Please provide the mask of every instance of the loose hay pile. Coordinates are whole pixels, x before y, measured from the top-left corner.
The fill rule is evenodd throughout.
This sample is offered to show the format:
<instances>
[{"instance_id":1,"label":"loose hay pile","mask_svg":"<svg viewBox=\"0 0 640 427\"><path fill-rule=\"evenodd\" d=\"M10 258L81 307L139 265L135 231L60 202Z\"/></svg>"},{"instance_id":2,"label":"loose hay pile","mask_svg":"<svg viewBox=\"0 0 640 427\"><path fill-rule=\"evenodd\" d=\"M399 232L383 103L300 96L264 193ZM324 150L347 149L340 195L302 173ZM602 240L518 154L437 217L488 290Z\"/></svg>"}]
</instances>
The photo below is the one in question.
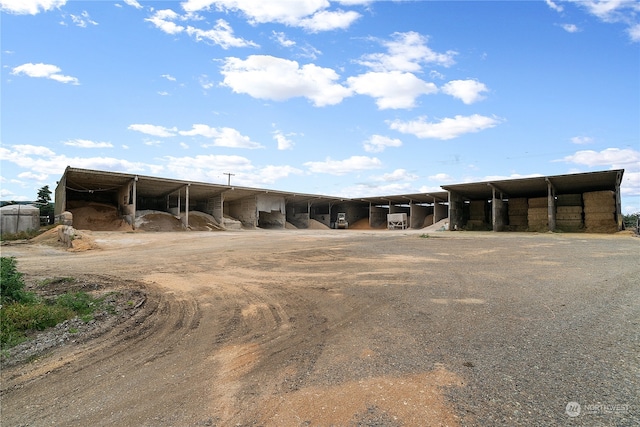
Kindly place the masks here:
<instances>
[{"instance_id":1,"label":"loose hay pile","mask_svg":"<svg viewBox=\"0 0 640 427\"><path fill-rule=\"evenodd\" d=\"M585 227L587 232L610 233L618 231L618 226L616 220L616 206L615 193L612 191L598 191L594 192L588 192L583 194L584 206L584 219Z\"/></svg>"}]
</instances>

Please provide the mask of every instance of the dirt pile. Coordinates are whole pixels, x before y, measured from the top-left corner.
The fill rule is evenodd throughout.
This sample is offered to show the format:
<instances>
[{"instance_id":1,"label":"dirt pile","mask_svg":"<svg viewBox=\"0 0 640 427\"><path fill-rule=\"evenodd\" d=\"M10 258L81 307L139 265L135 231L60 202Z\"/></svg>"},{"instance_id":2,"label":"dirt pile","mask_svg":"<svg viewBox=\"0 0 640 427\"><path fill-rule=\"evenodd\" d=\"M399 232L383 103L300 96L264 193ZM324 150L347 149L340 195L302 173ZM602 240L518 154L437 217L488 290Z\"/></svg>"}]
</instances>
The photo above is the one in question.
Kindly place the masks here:
<instances>
[{"instance_id":1,"label":"dirt pile","mask_svg":"<svg viewBox=\"0 0 640 427\"><path fill-rule=\"evenodd\" d=\"M199 211L189 211L189 226L191 230L196 231L219 231L224 229L220 226L213 216ZM184 213L182 213L182 217L184 217Z\"/></svg>"},{"instance_id":2,"label":"dirt pile","mask_svg":"<svg viewBox=\"0 0 640 427\"><path fill-rule=\"evenodd\" d=\"M139 211L135 221L135 226L137 230L148 231L179 231L184 230L184 228L181 221L173 215L166 212L156 211Z\"/></svg>"},{"instance_id":3,"label":"dirt pile","mask_svg":"<svg viewBox=\"0 0 640 427\"><path fill-rule=\"evenodd\" d=\"M115 206L101 203L89 202L69 203L69 210L73 216L73 227L78 230L107 231L123 231L132 230L132 226L121 218Z\"/></svg>"},{"instance_id":4,"label":"dirt pile","mask_svg":"<svg viewBox=\"0 0 640 427\"><path fill-rule=\"evenodd\" d=\"M309 219L308 228L311 229L318 229L316 230L325 229L329 229L330 227L318 221L313 219Z\"/></svg>"},{"instance_id":5,"label":"dirt pile","mask_svg":"<svg viewBox=\"0 0 640 427\"><path fill-rule=\"evenodd\" d=\"M71 248L66 249L69 251L78 252L99 248L90 232L91 231L86 231L75 230ZM60 240L59 235L59 230L65 226L59 225L31 239L31 242L44 245L56 247L66 247Z\"/></svg>"}]
</instances>

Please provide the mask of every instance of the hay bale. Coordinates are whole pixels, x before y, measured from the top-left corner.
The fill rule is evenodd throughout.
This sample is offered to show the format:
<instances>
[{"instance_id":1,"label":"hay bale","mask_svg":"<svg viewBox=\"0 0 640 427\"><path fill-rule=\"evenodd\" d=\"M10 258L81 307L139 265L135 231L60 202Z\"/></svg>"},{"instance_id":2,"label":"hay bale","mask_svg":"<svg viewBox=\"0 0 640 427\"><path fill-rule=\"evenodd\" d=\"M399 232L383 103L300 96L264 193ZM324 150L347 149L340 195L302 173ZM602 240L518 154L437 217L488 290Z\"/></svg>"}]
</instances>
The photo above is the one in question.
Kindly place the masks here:
<instances>
[{"instance_id":1,"label":"hay bale","mask_svg":"<svg viewBox=\"0 0 640 427\"><path fill-rule=\"evenodd\" d=\"M540 197L538 198L529 198L528 200L528 204L529 208L542 208L542 207L546 208L548 204L548 198L546 197Z\"/></svg>"},{"instance_id":2,"label":"hay bale","mask_svg":"<svg viewBox=\"0 0 640 427\"><path fill-rule=\"evenodd\" d=\"M590 204L596 204L602 202L606 202L608 201L615 204L615 192L608 190L603 191L587 192L583 193L583 198L585 205Z\"/></svg>"},{"instance_id":3,"label":"hay bale","mask_svg":"<svg viewBox=\"0 0 640 427\"><path fill-rule=\"evenodd\" d=\"M528 220L526 215L522 215L512 216L510 215L508 219L509 221L509 225L527 227L528 225Z\"/></svg>"},{"instance_id":4,"label":"hay bale","mask_svg":"<svg viewBox=\"0 0 640 427\"><path fill-rule=\"evenodd\" d=\"M563 194L557 196L556 205L557 207L564 206L582 206L582 194Z\"/></svg>"}]
</instances>

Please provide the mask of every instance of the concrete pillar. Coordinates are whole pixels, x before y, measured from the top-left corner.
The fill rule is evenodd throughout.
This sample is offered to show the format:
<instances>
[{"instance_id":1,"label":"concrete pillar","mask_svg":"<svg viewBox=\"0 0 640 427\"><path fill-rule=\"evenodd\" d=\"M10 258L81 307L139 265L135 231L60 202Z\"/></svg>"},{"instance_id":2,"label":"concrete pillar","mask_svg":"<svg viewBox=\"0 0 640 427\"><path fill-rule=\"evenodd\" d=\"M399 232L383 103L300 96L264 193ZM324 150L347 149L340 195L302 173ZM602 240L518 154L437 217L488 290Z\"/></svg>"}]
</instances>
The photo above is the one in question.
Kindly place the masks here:
<instances>
[{"instance_id":1,"label":"concrete pillar","mask_svg":"<svg viewBox=\"0 0 640 427\"><path fill-rule=\"evenodd\" d=\"M499 193L494 186L492 188L492 221L493 231L503 231L505 226L505 222L503 216L503 203L502 196L500 193L500 197L498 197Z\"/></svg>"},{"instance_id":2,"label":"concrete pillar","mask_svg":"<svg viewBox=\"0 0 640 427\"><path fill-rule=\"evenodd\" d=\"M555 231L556 227L556 212L555 195L555 191L553 185L549 179L545 178L547 182L548 186L548 227L549 231Z\"/></svg>"},{"instance_id":3,"label":"concrete pillar","mask_svg":"<svg viewBox=\"0 0 640 427\"><path fill-rule=\"evenodd\" d=\"M618 172L617 176L615 189L616 209L616 218L618 227L618 231L624 230L624 223L621 210L621 202L620 187L622 179L622 172Z\"/></svg>"},{"instance_id":4,"label":"concrete pillar","mask_svg":"<svg viewBox=\"0 0 640 427\"><path fill-rule=\"evenodd\" d=\"M135 176L132 183L132 200L129 201L132 205L131 211L132 215L132 227L135 231L135 222L137 207L137 186L138 176Z\"/></svg>"},{"instance_id":5,"label":"concrete pillar","mask_svg":"<svg viewBox=\"0 0 640 427\"><path fill-rule=\"evenodd\" d=\"M463 218L463 200L462 196L454 192L449 191L449 217L450 223L449 230L460 230L464 227Z\"/></svg>"},{"instance_id":6,"label":"concrete pillar","mask_svg":"<svg viewBox=\"0 0 640 427\"><path fill-rule=\"evenodd\" d=\"M188 230L189 228L189 190L190 184L187 184L185 190L185 225Z\"/></svg>"}]
</instances>

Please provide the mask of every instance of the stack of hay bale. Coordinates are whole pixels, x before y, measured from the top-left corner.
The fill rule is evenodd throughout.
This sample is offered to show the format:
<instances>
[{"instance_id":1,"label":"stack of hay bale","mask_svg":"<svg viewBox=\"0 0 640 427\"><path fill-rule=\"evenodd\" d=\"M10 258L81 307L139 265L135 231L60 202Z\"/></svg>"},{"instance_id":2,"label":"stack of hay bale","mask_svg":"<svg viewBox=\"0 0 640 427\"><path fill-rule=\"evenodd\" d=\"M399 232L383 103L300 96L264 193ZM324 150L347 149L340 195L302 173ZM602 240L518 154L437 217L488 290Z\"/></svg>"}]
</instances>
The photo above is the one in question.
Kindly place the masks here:
<instances>
[{"instance_id":1,"label":"stack of hay bale","mask_svg":"<svg viewBox=\"0 0 640 427\"><path fill-rule=\"evenodd\" d=\"M537 198L528 198L528 211L527 218L529 231L548 231L548 201L547 197L541 197Z\"/></svg>"},{"instance_id":2,"label":"stack of hay bale","mask_svg":"<svg viewBox=\"0 0 640 427\"><path fill-rule=\"evenodd\" d=\"M557 208L556 213L556 229L563 231L579 231L584 227L583 219L582 196L581 194L566 194L562 195L558 195L556 203Z\"/></svg>"},{"instance_id":3,"label":"stack of hay bale","mask_svg":"<svg viewBox=\"0 0 640 427\"><path fill-rule=\"evenodd\" d=\"M527 215L528 217L528 203L526 198L510 198L508 201L508 213L509 229L512 231L526 231L528 226Z\"/></svg>"},{"instance_id":4,"label":"stack of hay bale","mask_svg":"<svg viewBox=\"0 0 640 427\"><path fill-rule=\"evenodd\" d=\"M614 232L618 231L618 227L615 216L616 214L616 206L615 193L612 191L597 191L595 192L588 192L583 194L584 206L584 215L585 227L587 232Z\"/></svg>"},{"instance_id":5,"label":"stack of hay bale","mask_svg":"<svg viewBox=\"0 0 640 427\"><path fill-rule=\"evenodd\" d=\"M477 201L470 201L469 219L466 224L466 229L471 230L482 230L487 229L488 225L486 221L485 204L485 200L481 200Z\"/></svg>"}]
</instances>

